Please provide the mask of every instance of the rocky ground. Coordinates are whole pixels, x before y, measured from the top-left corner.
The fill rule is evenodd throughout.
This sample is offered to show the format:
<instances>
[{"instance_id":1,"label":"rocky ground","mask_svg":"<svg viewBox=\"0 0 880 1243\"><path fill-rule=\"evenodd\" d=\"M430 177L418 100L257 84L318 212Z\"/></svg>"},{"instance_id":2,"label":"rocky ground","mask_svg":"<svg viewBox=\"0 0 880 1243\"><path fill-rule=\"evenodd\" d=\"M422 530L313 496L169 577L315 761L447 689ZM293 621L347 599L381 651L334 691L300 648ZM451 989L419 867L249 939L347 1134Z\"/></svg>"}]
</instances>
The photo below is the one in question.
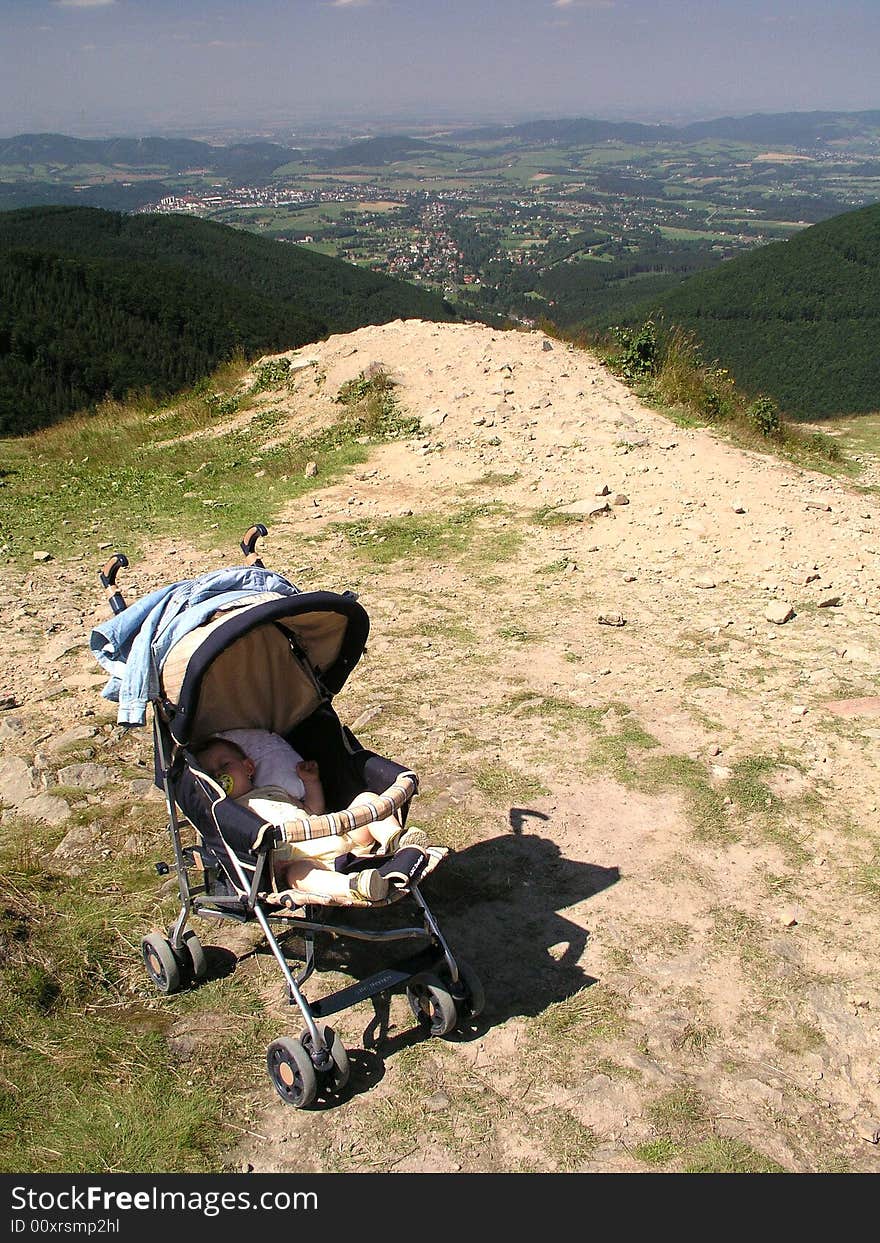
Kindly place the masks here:
<instances>
[{"instance_id":1,"label":"rocky ground","mask_svg":"<svg viewBox=\"0 0 880 1243\"><path fill-rule=\"evenodd\" d=\"M455 850L427 887L449 937L486 981L487 1009L475 1031L449 1042L424 1040L395 997L390 1035L378 1049L364 1048L372 1011L367 1003L339 1017L354 1069L352 1095L333 1109L299 1114L282 1106L255 1060L254 1087L229 1113L241 1136L234 1162L257 1169L429 1170L768 1168L867 1171L880 1169L880 1008L876 743L880 735L880 515L875 494L728 445L709 430L683 430L649 409L588 354L534 334L408 321L341 335L292 354L292 381L259 400L285 412L291 429L312 429L337 419L339 387L374 366L393 376L400 409L421 419L422 435L380 446L340 484L319 487L287 509L265 543L264 560L305 588L356 589L373 622L368 653L336 705L364 742L415 767L423 783L413 819ZM97 546L19 575L4 569L0 586L7 624L0 719L0 794L8 812L67 825L72 790L98 801L105 782L133 807L124 830L77 823L58 845L58 867L78 868L92 849L147 850L162 810L150 801L148 735L116 729L83 639L96 618L93 570L105 554ZM234 552L157 545L124 582L130 594L231 561ZM297 1032L271 959L243 957L281 1031ZM205 928L202 939L244 953L251 931Z\"/></svg>"}]
</instances>

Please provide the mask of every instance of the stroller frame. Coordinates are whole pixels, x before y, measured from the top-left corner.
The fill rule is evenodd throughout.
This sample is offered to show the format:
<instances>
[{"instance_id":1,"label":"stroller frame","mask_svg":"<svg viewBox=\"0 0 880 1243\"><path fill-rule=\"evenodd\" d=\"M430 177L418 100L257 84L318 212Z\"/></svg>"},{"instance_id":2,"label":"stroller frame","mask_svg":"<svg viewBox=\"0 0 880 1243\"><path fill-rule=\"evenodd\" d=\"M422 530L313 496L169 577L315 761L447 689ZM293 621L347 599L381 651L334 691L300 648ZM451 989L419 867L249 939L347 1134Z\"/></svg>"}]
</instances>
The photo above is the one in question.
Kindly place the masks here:
<instances>
[{"instance_id":1,"label":"stroller frame","mask_svg":"<svg viewBox=\"0 0 880 1243\"><path fill-rule=\"evenodd\" d=\"M206 979L210 969L202 944L189 924L193 916L209 920L256 921L284 977L289 1004L298 1007L305 1027L298 1040L281 1037L268 1046L267 1069L276 1091L286 1103L303 1109L319 1097L337 1098L348 1082L351 1068L340 1038L324 1020L362 1001L372 999L376 1013L373 1045L386 1029L391 994L405 992L416 1021L429 1035L446 1036L471 1024L483 1009L483 988L473 969L452 951L416 880L408 883L392 902L408 897L414 901L421 922L385 929L369 929L349 920L329 922L321 917L322 905L305 903L283 910L266 901L272 838L256 847L253 873L247 893L231 891L227 865L203 842L198 824L178 811L174 782L187 765L186 754L172 734L170 706L160 698L152 701L155 781L164 793L180 903L179 914L163 934L152 932L143 938L141 949L148 976L158 991L167 995ZM402 941L415 942L413 954L309 1003L302 987L319 968L316 939L323 935L378 944ZM114 613L122 612L127 606L115 584L117 572L129 564L123 554L116 553L99 574ZM350 755L371 757L395 772L406 771L364 749L331 711L332 696L328 691L321 707L339 726L341 742ZM268 533L261 523L249 529L241 545L248 565L263 566L255 551L256 540ZM287 936L300 936L304 943L301 970L295 974L281 944ZM199 836L195 845L184 845L181 829L188 822ZM171 871L167 862L155 864L160 876ZM409 799L400 810L401 823L405 823Z\"/></svg>"}]
</instances>

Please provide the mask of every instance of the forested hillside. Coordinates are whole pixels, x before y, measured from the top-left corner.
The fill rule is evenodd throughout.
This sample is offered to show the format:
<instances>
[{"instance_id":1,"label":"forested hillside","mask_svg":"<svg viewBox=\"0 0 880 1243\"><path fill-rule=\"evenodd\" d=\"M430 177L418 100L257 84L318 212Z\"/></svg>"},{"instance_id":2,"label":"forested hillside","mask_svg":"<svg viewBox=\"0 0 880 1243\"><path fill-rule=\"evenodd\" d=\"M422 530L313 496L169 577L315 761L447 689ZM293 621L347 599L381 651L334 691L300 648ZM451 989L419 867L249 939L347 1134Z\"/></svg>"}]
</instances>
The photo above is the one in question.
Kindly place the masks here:
<instances>
[{"instance_id":1,"label":"forested hillside","mask_svg":"<svg viewBox=\"0 0 880 1243\"><path fill-rule=\"evenodd\" d=\"M660 309L667 321L695 330L707 353L729 368L740 386L772 395L791 415L819 416L879 410L880 399L880 204L843 214L809 228L787 242L770 245L692 277L654 302L641 305L641 317Z\"/></svg>"},{"instance_id":2,"label":"forested hillside","mask_svg":"<svg viewBox=\"0 0 880 1243\"><path fill-rule=\"evenodd\" d=\"M453 310L436 295L333 259L216 224L177 216L129 216L87 208L40 208L0 214L0 433L21 434L55 421L74 410L133 389L149 388L155 395L165 395L204 376L238 348L249 354L291 348L333 333L400 318L454 319Z\"/></svg>"}]
</instances>

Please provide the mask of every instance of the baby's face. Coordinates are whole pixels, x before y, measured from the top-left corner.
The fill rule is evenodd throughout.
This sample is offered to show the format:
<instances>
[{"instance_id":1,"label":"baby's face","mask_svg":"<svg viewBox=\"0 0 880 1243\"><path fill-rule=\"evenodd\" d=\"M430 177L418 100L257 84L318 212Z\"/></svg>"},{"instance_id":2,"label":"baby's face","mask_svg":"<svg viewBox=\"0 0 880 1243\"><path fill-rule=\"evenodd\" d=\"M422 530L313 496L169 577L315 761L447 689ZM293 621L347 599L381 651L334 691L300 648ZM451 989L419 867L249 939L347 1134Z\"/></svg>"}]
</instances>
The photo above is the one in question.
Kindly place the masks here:
<instances>
[{"instance_id":1,"label":"baby's face","mask_svg":"<svg viewBox=\"0 0 880 1243\"><path fill-rule=\"evenodd\" d=\"M243 757L236 752L234 748L225 743L220 742L209 747L198 756L199 760L205 771L225 788L228 797L237 798L249 792L253 787L255 768L254 762L248 757ZM223 781L224 776L231 782L231 788L227 788L228 783Z\"/></svg>"}]
</instances>

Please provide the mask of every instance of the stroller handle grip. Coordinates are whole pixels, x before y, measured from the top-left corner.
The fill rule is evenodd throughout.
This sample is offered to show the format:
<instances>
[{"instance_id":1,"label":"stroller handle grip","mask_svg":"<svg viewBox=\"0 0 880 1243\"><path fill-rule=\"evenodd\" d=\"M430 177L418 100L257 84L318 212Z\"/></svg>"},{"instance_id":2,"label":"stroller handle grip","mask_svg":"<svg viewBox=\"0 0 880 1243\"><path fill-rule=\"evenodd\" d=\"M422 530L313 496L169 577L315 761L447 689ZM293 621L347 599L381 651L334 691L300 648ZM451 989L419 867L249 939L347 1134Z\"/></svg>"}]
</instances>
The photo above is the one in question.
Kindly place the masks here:
<instances>
[{"instance_id":1,"label":"stroller handle grip","mask_svg":"<svg viewBox=\"0 0 880 1243\"><path fill-rule=\"evenodd\" d=\"M101 583L105 588L109 604L114 614L122 613L127 606L121 593L114 583L119 569L128 567L129 563L128 559L122 552L116 552L105 565L99 575Z\"/></svg>"},{"instance_id":2,"label":"stroller handle grip","mask_svg":"<svg viewBox=\"0 0 880 1243\"><path fill-rule=\"evenodd\" d=\"M245 556L247 564L262 567L262 562L255 550L258 538L265 538L268 534L267 527L261 523L256 523L248 530L240 544L241 549Z\"/></svg>"},{"instance_id":3,"label":"stroller handle grip","mask_svg":"<svg viewBox=\"0 0 880 1243\"><path fill-rule=\"evenodd\" d=\"M281 831L280 842L294 842L346 833L388 817L410 800L418 791L418 778L413 772L404 772L381 794L360 794L356 804L345 810L321 815L308 815L305 811L301 817L286 821L278 827ZM255 843L255 848L267 842L262 832Z\"/></svg>"}]
</instances>

